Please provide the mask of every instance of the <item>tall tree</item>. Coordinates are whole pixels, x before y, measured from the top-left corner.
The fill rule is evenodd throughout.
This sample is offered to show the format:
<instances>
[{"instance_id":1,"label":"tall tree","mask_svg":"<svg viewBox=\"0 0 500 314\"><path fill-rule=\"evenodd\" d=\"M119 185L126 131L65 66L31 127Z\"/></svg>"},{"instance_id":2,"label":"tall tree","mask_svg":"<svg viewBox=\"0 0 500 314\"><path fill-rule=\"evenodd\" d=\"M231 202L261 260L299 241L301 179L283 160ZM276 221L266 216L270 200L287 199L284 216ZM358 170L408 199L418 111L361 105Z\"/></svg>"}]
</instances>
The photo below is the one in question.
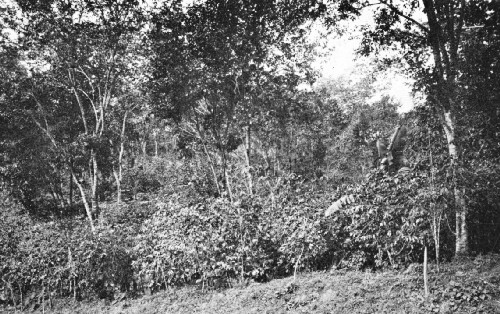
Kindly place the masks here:
<instances>
[{"instance_id":1,"label":"tall tree","mask_svg":"<svg viewBox=\"0 0 500 314\"><path fill-rule=\"evenodd\" d=\"M109 172L109 127L112 117L110 107L120 105L118 97L122 91L125 76L133 70L134 33L141 28L141 13L138 1L133 0L115 1L60 1L42 2L21 0L17 2L27 22L21 30L23 49L28 55L27 61L32 64L27 101L31 103L30 115L33 121L65 162L74 183L78 188L92 229L94 230L93 216L98 212L98 195L99 181Z\"/></svg>"},{"instance_id":2,"label":"tall tree","mask_svg":"<svg viewBox=\"0 0 500 314\"><path fill-rule=\"evenodd\" d=\"M350 13L359 14L363 9L377 7L374 11L376 27L366 31L363 50L366 54L372 52L375 44L387 45L398 44L409 65L422 80L430 98L428 102L434 107L436 116L440 119L442 127L446 136L452 172L452 182L455 199L456 237L456 246L455 251L457 255L469 253L467 217L467 207L463 190L458 181L458 175L461 152L460 142L457 136L458 129L457 120L462 104L459 97L462 87L459 83L461 76L461 71L459 65L462 57L460 53L464 43L464 34L475 28L498 28L497 17L499 10L498 1L480 2L461 0L446 0L442 1L430 0L403 2L399 3L392 1L384 0L376 2L355 0L357 1L341 1L340 10L344 13ZM431 55L432 68L428 70L426 66L428 51Z\"/></svg>"},{"instance_id":3,"label":"tall tree","mask_svg":"<svg viewBox=\"0 0 500 314\"><path fill-rule=\"evenodd\" d=\"M29 74L23 64L23 53L16 30L23 24L17 18L17 10L12 3L2 9L2 18L0 22L2 29L0 37L0 71L2 79L0 85L0 178L30 213L39 214L38 208L51 202L44 197L51 195L57 203L49 204L53 207L58 207L63 202L60 183L61 177L57 170L61 162L52 154L49 141L36 131L36 126L25 111L30 108L26 101L27 96L26 91L29 86Z\"/></svg>"},{"instance_id":4,"label":"tall tree","mask_svg":"<svg viewBox=\"0 0 500 314\"><path fill-rule=\"evenodd\" d=\"M323 7L318 5L315 10L310 10L309 1L294 1L285 3L278 1L260 2L241 0L228 2L214 1L205 1L187 8L183 7L181 3L166 3L160 13L155 17L152 38L155 45L153 86L157 113L178 122L183 121L188 124L184 131L189 135L184 138L195 139L208 159L215 184L220 194L224 188L232 199L231 185L228 170L228 154L244 142L248 193L252 193L252 177L250 171L251 140L256 115L259 111L258 107L259 84L268 79L266 59L272 49L290 49L291 42L284 43L283 39L287 33L302 23L311 14L315 14ZM274 84L278 85L290 78L276 77ZM218 167L222 178L220 181Z\"/></svg>"}]
</instances>

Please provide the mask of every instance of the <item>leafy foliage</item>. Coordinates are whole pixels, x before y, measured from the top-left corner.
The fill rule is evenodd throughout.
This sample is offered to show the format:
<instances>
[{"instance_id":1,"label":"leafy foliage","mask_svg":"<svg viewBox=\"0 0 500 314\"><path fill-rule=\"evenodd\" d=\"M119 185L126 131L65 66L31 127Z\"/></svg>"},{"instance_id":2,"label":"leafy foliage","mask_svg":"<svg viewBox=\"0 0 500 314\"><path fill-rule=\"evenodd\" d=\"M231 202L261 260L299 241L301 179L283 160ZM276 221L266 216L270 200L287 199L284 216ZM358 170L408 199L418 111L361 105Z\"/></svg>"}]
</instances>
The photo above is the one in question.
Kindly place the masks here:
<instances>
[{"instance_id":1,"label":"leafy foliage","mask_svg":"<svg viewBox=\"0 0 500 314\"><path fill-rule=\"evenodd\" d=\"M332 233L341 235L340 246L342 255L338 256L340 265L363 267L369 266L376 267L387 265L394 267L400 267L412 262L418 260L424 244L429 235L429 214L425 209L425 201L420 193L427 184L427 176L417 172L410 173L402 172L394 176L388 174L381 171L372 171L365 183L354 186L346 186L341 193L342 197L333 203L326 213L331 223Z\"/></svg>"},{"instance_id":2,"label":"leafy foliage","mask_svg":"<svg viewBox=\"0 0 500 314\"><path fill-rule=\"evenodd\" d=\"M0 275L2 281L0 285L2 300L33 309L41 304L42 300L60 297L90 298L91 297L112 298L115 292L128 291L132 284L132 269L130 252L125 248L123 238L117 236L109 229L101 230L99 237L95 237L83 223L78 222L74 224L67 222L36 222L25 216L16 214L15 210L3 207L2 212L2 227L1 242L6 244L0 255L1 264ZM9 206L16 206L12 202Z\"/></svg>"},{"instance_id":3,"label":"leafy foliage","mask_svg":"<svg viewBox=\"0 0 500 314\"><path fill-rule=\"evenodd\" d=\"M317 26L309 20L326 12L327 5L316 1L199 1L188 5L183 1L165 1L157 6L149 1L16 1L0 21L0 73L4 78L0 83L0 185L11 194L0 194L0 301L32 308L55 297L99 298L197 283L210 288L225 288L233 281L263 280L329 267L362 269L401 268L421 260L423 248L428 246L438 262L451 257L462 229L474 254L499 250L500 130L498 103L499 44L497 4L467 2L461 15L439 10L439 23L411 21L411 14L421 9L414 1L396 4L385 0L376 5L374 27L365 27L361 50L367 55L389 46L404 54L359 64L351 76L320 82L313 67L320 45L307 34ZM397 113L398 101L379 94L376 76L394 64L417 78L417 87L429 94L425 103L404 117ZM493 295L480 281L467 284L445 283L446 289L434 294L457 312ZM342 18L359 10L368 2L361 0L328 5ZM295 282L276 294L284 300L301 291ZM427 48L441 35L442 47L433 46L436 67L431 70ZM437 57L449 55L453 60L442 74ZM303 307L310 299L287 300L287 309ZM384 158L397 164L387 173L378 169ZM432 13L430 4L446 5L448 1L425 1L427 15ZM91 230L81 219L83 207ZM466 24L456 23L450 17L463 18ZM18 35L9 43L9 30ZM454 236L449 226L459 226ZM463 33L453 38L453 29Z\"/></svg>"},{"instance_id":4,"label":"leafy foliage","mask_svg":"<svg viewBox=\"0 0 500 314\"><path fill-rule=\"evenodd\" d=\"M233 204L223 199L211 199L206 202L189 205L182 205L171 199L167 204L159 203L159 209L150 220L146 222L137 254L141 257L133 263L141 276L147 277L155 287L188 283L218 277L237 277L264 280L270 276L282 275L290 272L296 267L325 267L318 264L319 259L327 252L328 246L323 234L321 222L321 212L317 209L303 208L304 199L289 201L284 200L277 208L268 207L256 201L249 200L239 204Z\"/></svg>"}]
</instances>

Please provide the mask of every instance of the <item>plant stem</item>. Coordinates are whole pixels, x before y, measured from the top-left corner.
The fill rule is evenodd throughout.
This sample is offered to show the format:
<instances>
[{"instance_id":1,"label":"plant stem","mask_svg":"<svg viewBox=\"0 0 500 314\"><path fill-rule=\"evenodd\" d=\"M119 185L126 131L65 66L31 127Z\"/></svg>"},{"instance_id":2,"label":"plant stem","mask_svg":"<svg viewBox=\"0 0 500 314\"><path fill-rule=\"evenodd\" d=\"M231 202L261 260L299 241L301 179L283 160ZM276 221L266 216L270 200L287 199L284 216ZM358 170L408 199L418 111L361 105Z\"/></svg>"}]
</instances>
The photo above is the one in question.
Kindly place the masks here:
<instances>
[{"instance_id":1,"label":"plant stem","mask_svg":"<svg viewBox=\"0 0 500 314\"><path fill-rule=\"evenodd\" d=\"M428 262L427 259L427 245L425 245L424 250L424 262L423 267L424 285L424 294L425 298L427 298L429 294L428 284L427 267Z\"/></svg>"},{"instance_id":2,"label":"plant stem","mask_svg":"<svg viewBox=\"0 0 500 314\"><path fill-rule=\"evenodd\" d=\"M295 263L294 270L294 283L296 279L296 275L300 260L304 251L305 247L305 245L303 245L302 248L301 252L298 258Z\"/></svg>"}]
</instances>

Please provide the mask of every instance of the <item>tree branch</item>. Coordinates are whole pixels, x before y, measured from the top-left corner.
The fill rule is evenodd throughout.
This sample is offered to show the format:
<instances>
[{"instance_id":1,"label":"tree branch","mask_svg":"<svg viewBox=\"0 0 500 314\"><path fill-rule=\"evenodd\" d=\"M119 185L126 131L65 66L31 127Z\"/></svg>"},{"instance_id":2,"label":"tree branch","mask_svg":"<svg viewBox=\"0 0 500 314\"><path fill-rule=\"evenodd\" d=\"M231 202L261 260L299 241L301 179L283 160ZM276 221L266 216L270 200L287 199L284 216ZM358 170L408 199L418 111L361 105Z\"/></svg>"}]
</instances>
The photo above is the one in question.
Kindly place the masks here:
<instances>
[{"instance_id":1,"label":"tree branch","mask_svg":"<svg viewBox=\"0 0 500 314\"><path fill-rule=\"evenodd\" d=\"M458 23L455 33L456 47L453 47L455 51L456 50L458 49L458 44L460 41L461 36L463 28L464 22L465 5L465 0L461 0L460 5L460 11Z\"/></svg>"},{"instance_id":2,"label":"tree branch","mask_svg":"<svg viewBox=\"0 0 500 314\"><path fill-rule=\"evenodd\" d=\"M88 75L83 69L80 65L78 68L78 72L82 73L87 79L89 83L89 85L91 88L93 93L95 93L94 84L93 84L91 79Z\"/></svg>"},{"instance_id":3,"label":"tree branch","mask_svg":"<svg viewBox=\"0 0 500 314\"><path fill-rule=\"evenodd\" d=\"M85 111L83 104L78 93L78 92L74 86L72 89L75 96L77 100L81 114L81 116L85 131L86 134L89 134L89 132L86 118Z\"/></svg>"},{"instance_id":4,"label":"tree branch","mask_svg":"<svg viewBox=\"0 0 500 314\"><path fill-rule=\"evenodd\" d=\"M49 139L55 148L59 148L58 147L57 143L53 137L50 133L49 129L44 128L38 120L37 120L32 112L30 112L30 115L33 121L38 127L41 131L42 130Z\"/></svg>"},{"instance_id":5,"label":"tree branch","mask_svg":"<svg viewBox=\"0 0 500 314\"><path fill-rule=\"evenodd\" d=\"M433 0L423 0L427 16L429 23L429 38L434 57L435 67L438 73L439 81L443 80L444 76L443 63L441 56L440 35L439 37L440 31L440 26L437 20L436 15L434 4Z\"/></svg>"},{"instance_id":6,"label":"tree branch","mask_svg":"<svg viewBox=\"0 0 500 314\"><path fill-rule=\"evenodd\" d=\"M421 29L427 33L429 33L429 28L428 28L421 23L417 21L413 18L408 15L404 14L401 10L386 0L381 0L380 3L385 5L389 8L392 9L390 10L399 16L400 16L413 23Z\"/></svg>"},{"instance_id":7,"label":"tree branch","mask_svg":"<svg viewBox=\"0 0 500 314\"><path fill-rule=\"evenodd\" d=\"M78 88L78 91L82 92L89 101L91 104L94 111L96 120L97 120L97 113L96 115L97 110L95 104L93 100L88 93L81 88Z\"/></svg>"}]
</instances>

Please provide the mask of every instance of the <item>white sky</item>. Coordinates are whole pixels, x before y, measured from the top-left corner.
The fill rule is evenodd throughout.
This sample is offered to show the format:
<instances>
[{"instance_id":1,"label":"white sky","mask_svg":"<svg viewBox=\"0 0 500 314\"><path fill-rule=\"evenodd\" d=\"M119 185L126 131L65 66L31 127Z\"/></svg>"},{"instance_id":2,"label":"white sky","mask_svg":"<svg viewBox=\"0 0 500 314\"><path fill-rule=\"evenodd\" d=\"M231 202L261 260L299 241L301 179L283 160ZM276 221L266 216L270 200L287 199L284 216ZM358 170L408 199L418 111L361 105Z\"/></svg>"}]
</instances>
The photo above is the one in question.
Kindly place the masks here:
<instances>
[{"instance_id":1,"label":"white sky","mask_svg":"<svg viewBox=\"0 0 500 314\"><path fill-rule=\"evenodd\" d=\"M373 11L374 8L366 10L357 20L341 23L340 26L344 28L345 32L342 36L331 34L327 34L325 28L320 26L315 26L311 35L313 40L322 42L323 47L319 52L324 55L318 58L314 64L315 69L319 71L322 77L322 80L335 79L342 77L356 76L356 67L364 63L369 62L369 58L357 56L355 50L360 46L361 38L361 34L360 27L364 25L373 25ZM386 94L401 104L398 111L402 113L410 111L420 100L412 96L412 87L414 83L412 79L401 74L391 69L381 77L378 83L380 89L371 100L374 102ZM422 14L418 14L415 18L422 21L425 17Z\"/></svg>"},{"instance_id":2,"label":"white sky","mask_svg":"<svg viewBox=\"0 0 500 314\"><path fill-rule=\"evenodd\" d=\"M339 46L333 50L332 53L321 59L317 60L315 65L319 70L323 79L334 79L342 77L348 77L352 75L356 75L356 67L359 61L356 60L356 55L355 51L358 46L356 40L341 39L332 41ZM399 73L391 72L391 78L381 77L379 84L379 92L375 94L372 100L374 102L379 99L381 99L384 95L388 95L395 100L400 103L400 107L398 111L402 113L410 111L414 106L415 101L411 95L413 82L410 78L406 77Z\"/></svg>"}]
</instances>

